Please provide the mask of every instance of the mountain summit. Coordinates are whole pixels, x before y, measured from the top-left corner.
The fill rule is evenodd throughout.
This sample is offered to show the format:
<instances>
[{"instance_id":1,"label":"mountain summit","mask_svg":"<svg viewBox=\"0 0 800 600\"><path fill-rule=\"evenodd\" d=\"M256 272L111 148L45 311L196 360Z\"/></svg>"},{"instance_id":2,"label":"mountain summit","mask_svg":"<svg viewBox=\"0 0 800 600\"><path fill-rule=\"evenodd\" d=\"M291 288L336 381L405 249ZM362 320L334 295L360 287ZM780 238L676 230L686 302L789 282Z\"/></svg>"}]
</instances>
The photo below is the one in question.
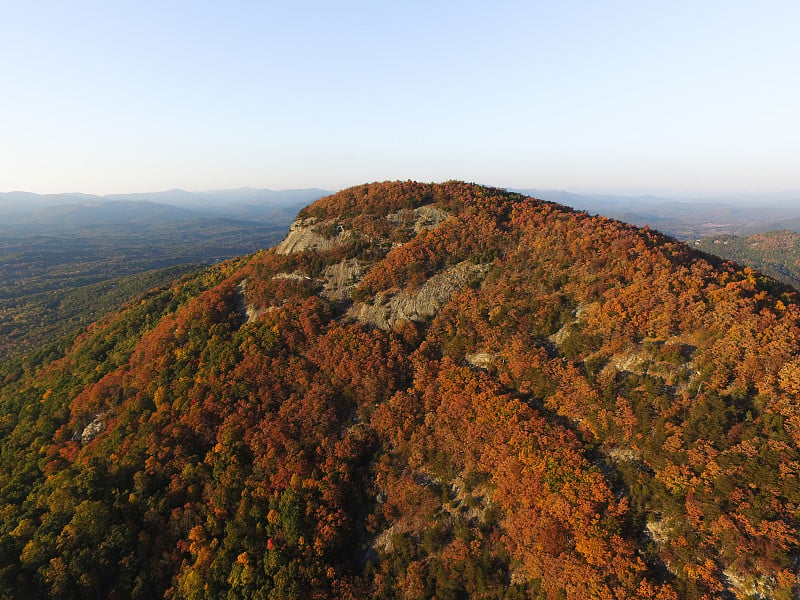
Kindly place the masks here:
<instances>
[{"instance_id":1,"label":"mountain summit","mask_svg":"<svg viewBox=\"0 0 800 600\"><path fill-rule=\"evenodd\" d=\"M35 356L5 369L0 396L0 597L129 598L648 598L794 598L798 588L800 429L800 310L797 293L753 271L710 258L656 232L503 191L454 181L440 185L398 182L364 185L321 199L303 210L280 246L216 266L147 295L88 329L62 357Z\"/></svg>"}]
</instances>

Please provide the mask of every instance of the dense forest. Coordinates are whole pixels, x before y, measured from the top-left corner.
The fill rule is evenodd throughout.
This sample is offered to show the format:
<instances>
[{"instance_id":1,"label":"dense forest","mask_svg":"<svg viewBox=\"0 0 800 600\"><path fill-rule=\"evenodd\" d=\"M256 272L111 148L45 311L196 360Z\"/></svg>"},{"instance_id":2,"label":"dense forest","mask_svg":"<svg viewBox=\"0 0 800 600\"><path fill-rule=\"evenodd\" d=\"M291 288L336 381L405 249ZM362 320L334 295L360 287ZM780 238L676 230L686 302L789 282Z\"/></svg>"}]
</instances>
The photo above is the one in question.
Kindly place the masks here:
<instances>
[{"instance_id":1,"label":"dense forest","mask_svg":"<svg viewBox=\"0 0 800 600\"><path fill-rule=\"evenodd\" d=\"M0 598L329 598L666 599L796 598L800 539L800 296L756 271L699 253L665 235L512 193L458 182L435 185L396 181L350 188L306 207L280 246L210 267L138 298L90 327L60 353L35 353L3 365L0 384Z\"/></svg>"},{"instance_id":2,"label":"dense forest","mask_svg":"<svg viewBox=\"0 0 800 600\"><path fill-rule=\"evenodd\" d=\"M778 230L758 233L747 236L721 235L704 238L693 244L697 249L749 266L790 285L796 289L800 289L800 234L790 230Z\"/></svg>"}]
</instances>

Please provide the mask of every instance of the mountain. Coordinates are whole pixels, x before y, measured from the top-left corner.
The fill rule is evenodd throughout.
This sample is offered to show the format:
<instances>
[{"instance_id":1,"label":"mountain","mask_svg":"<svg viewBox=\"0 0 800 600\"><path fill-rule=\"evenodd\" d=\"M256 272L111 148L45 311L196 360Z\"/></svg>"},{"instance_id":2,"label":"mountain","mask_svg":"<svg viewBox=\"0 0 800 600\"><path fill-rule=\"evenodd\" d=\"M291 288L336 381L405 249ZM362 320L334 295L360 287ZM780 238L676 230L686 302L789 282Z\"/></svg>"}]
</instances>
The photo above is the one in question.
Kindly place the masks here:
<instances>
[{"instance_id":1,"label":"mountain","mask_svg":"<svg viewBox=\"0 0 800 600\"><path fill-rule=\"evenodd\" d=\"M72 193L49 195L42 195L21 191L0 193L0 214L5 218L28 214L32 212L49 206L69 204L89 204L99 201L100 197L86 194Z\"/></svg>"},{"instance_id":2,"label":"mountain","mask_svg":"<svg viewBox=\"0 0 800 600\"><path fill-rule=\"evenodd\" d=\"M693 240L716 235L749 234L778 229L793 229L800 220L800 192L791 192L755 195L733 195L725 197L696 197L674 198L649 195L639 196L628 196L593 194L580 194L555 190L515 190L522 193L624 221L640 226L649 226L683 240Z\"/></svg>"},{"instance_id":3,"label":"mountain","mask_svg":"<svg viewBox=\"0 0 800 600\"><path fill-rule=\"evenodd\" d=\"M658 599L793 598L797 595L800 536L800 296L765 276L698 252L662 234L501 190L456 182L436 185L404 182L363 185L320 200L302 210L284 241L272 249L222 263L148 293L90 327L58 356L43 350L2 368L0 411L0 596L95 598L625 598Z\"/></svg>"}]
</instances>

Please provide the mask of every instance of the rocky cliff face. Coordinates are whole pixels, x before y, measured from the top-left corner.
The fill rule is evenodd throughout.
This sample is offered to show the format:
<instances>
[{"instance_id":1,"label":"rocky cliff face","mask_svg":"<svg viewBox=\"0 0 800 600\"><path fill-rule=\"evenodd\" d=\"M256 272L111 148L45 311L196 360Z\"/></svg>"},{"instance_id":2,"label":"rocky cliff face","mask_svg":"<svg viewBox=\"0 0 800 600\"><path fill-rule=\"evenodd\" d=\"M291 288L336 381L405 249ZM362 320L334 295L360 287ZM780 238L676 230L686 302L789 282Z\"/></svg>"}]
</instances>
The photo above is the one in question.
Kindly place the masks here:
<instances>
[{"instance_id":1,"label":"rocky cliff face","mask_svg":"<svg viewBox=\"0 0 800 600\"><path fill-rule=\"evenodd\" d=\"M307 251L325 251L347 243L352 237L352 233L339 226L334 222L320 223L314 217L305 219L298 219L290 226L290 230L287 236L275 249L276 254L289 254ZM325 231L332 227L333 231Z\"/></svg>"},{"instance_id":2,"label":"rocky cliff face","mask_svg":"<svg viewBox=\"0 0 800 600\"><path fill-rule=\"evenodd\" d=\"M321 296L349 307L345 317L376 327L387 329L405 321L421 322L431 319L451 298L455 293L467 285L476 283L488 272L488 265L478 265L467 261L439 269L413 290L384 290L368 302L352 302L352 294L370 266L374 266L375 260L364 262L363 258L353 257L326 265L321 273L313 277L299 273L279 273L273 276L279 279L299 279L313 281ZM348 229L338 218L299 217L292 225L286 239L275 248L275 254L324 253L357 242L375 247L396 249L405 245L390 234L376 238L371 232ZM412 208L406 208L380 216L395 230L403 232L405 237L412 237L436 228L451 217L446 211L431 204ZM248 310L248 318L260 313L251 306Z\"/></svg>"},{"instance_id":3,"label":"rocky cliff face","mask_svg":"<svg viewBox=\"0 0 800 600\"><path fill-rule=\"evenodd\" d=\"M426 280L415 290L405 290L392 294L381 294L370 302L357 302L348 311L347 316L363 323L385 329L389 329L405 321L423 322L431 319L448 303L455 294L469 285L478 284L488 271L489 265L478 265L465 261L436 273Z\"/></svg>"}]
</instances>

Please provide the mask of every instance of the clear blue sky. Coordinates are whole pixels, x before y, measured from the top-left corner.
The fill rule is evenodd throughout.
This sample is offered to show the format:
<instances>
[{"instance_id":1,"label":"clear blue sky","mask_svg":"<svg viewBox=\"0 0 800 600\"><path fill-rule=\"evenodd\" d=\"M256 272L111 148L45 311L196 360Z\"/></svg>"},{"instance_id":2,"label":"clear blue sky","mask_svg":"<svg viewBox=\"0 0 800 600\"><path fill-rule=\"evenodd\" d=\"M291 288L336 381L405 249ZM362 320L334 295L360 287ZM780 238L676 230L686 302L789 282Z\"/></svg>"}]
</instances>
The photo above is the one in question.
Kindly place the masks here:
<instances>
[{"instance_id":1,"label":"clear blue sky","mask_svg":"<svg viewBox=\"0 0 800 600\"><path fill-rule=\"evenodd\" d=\"M119 193L177 188L200 190L247 186L272 188L317 187L332 189L383 179L466 180L507 187L708 192L743 192L800 189L800 2L792 1L532 1L308 1L0 0L0 191Z\"/></svg>"}]
</instances>

